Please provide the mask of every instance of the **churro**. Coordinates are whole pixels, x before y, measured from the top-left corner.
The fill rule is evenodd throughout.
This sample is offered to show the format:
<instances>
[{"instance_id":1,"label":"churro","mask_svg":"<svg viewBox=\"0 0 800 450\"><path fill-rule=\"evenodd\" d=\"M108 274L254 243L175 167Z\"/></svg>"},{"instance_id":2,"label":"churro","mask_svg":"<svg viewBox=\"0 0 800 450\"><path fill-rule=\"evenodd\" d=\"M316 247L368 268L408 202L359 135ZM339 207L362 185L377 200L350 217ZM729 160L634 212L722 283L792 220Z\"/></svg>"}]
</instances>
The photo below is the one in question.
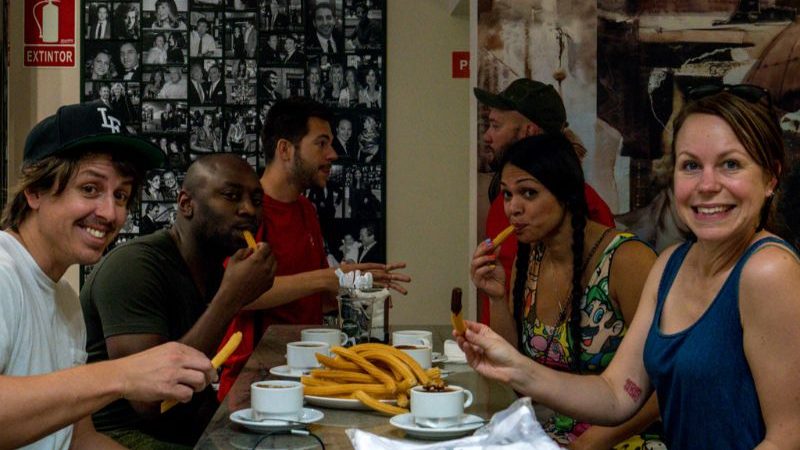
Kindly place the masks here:
<instances>
[{"instance_id":1,"label":"churro","mask_svg":"<svg viewBox=\"0 0 800 450\"><path fill-rule=\"evenodd\" d=\"M409 409L402 408L384 403L372 397L363 391L358 390L353 393L353 397L357 399L367 406L382 413L391 415L404 414L408 413Z\"/></svg>"},{"instance_id":2,"label":"churro","mask_svg":"<svg viewBox=\"0 0 800 450\"><path fill-rule=\"evenodd\" d=\"M248 230L243 230L242 234L246 242L248 247L253 250L256 250L257 246L257 244L252 233Z\"/></svg>"},{"instance_id":3,"label":"churro","mask_svg":"<svg viewBox=\"0 0 800 450\"><path fill-rule=\"evenodd\" d=\"M242 332L236 331L227 342L212 359L211 362L213 368L218 369L236 349L242 341ZM177 404L178 402L174 400L167 400L162 401L160 409L162 414L164 413Z\"/></svg>"},{"instance_id":4,"label":"churro","mask_svg":"<svg viewBox=\"0 0 800 450\"><path fill-rule=\"evenodd\" d=\"M423 370L417 362L406 353L392 346L375 343L357 344L349 349L334 346L331 351L337 356L329 357L318 354L317 359L327 368L311 370L310 375L301 378L306 395L322 396L333 398L352 398L379 412L392 415L406 413L409 400L409 391L414 385L435 386L444 386L439 368ZM381 402L381 399L397 401L398 407Z\"/></svg>"},{"instance_id":5,"label":"churro","mask_svg":"<svg viewBox=\"0 0 800 450\"><path fill-rule=\"evenodd\" d=\"M510 225L498 234L492 241L493 246L495 247L499 246L513 233L514 229L514 225Z\"/></svg>"},{"instance_id":6,"label":"churro","mask_svg":"<svg viewBox=\"0 0 800 450\"><path fill-rule=\"evenodd\" d=\"M461 302L462 292L460 288L453 288L451 296L451 322L457 334L462 335L466 332L466 326L463 320L462 311L462 300Z\"/></svg>"}]
</instances>

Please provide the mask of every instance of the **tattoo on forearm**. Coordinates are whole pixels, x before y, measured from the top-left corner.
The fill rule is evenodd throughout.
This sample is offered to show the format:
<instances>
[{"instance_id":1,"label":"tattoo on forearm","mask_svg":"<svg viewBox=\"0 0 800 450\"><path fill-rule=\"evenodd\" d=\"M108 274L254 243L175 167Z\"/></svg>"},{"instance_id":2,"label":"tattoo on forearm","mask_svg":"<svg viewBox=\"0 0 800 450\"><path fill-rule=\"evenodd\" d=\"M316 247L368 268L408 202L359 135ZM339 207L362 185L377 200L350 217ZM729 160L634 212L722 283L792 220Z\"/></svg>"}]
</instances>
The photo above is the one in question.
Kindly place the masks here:
<instances>
[{"instance_id":1,"label":"tattoo on forearm","mask_svg":"<svg viewBox=\"0 0 800 450\"><path fill-rule=\"evenodd\" d=\"M637 385L630 379L626 379L625 386L624 384L624 389L629 396L635 401L638 401L642 393L642 389Z\"/></svg>"}]
</instances>

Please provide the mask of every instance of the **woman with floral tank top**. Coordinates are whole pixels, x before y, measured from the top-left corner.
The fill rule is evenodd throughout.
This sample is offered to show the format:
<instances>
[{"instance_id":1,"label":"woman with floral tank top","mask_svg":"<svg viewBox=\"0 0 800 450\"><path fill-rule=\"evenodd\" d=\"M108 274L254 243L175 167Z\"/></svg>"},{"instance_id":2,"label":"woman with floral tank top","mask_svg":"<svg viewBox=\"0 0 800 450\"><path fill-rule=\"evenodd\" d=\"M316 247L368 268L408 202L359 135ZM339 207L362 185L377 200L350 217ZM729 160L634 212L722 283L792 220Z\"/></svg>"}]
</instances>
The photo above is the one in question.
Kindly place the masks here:
<instances>
[{"instance_id":1,"label":"woman with floral tank top","mask_svg":"<svg viewBox=\"0 0 800 450\"><path fill-rule=\"evenodd\" d=\"M514 228L519 244L510 293L505 292L505 272L496 258L497 250L489 240L479 245L473 258L471 272L473 283L491 299L491 327L526 356L556 370L578 373L599 373L609 364L621 342L637 307L642 288L656 255L649 247L629 234L619 232L587 219L588 212L583 192L584 180L580 163L569 142L561 135L548 134L526 138L511 146L504 155L501 183L505 212ZM657 432L653 435L648 427L658 420L658 408L654 397L645 409L618 427L590 426L558 412L543 424L545 431L559 443L575 448L634 448L649 440L648 445L661 444Z\"/></svg>"}]
</instances>

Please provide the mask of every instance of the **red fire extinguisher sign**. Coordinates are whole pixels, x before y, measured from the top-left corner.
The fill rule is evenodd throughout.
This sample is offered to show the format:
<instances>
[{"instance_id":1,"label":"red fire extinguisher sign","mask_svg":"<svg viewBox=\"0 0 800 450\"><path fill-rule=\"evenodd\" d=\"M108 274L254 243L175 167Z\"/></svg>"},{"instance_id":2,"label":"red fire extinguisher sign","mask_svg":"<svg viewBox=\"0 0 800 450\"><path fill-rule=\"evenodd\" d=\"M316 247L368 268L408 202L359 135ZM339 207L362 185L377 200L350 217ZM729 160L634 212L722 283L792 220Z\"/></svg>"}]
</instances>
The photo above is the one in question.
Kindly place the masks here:
<instances>
[{"instance_id":1,"label":"red fire extinguisher sign","mask_svg":"<svg viewBox=\"0 0 800 450\"><path fill-rule=\"evenodd\" d=\"M75 0L24 0L24 67L75 67Z\"/></svg>"}]
</instances>

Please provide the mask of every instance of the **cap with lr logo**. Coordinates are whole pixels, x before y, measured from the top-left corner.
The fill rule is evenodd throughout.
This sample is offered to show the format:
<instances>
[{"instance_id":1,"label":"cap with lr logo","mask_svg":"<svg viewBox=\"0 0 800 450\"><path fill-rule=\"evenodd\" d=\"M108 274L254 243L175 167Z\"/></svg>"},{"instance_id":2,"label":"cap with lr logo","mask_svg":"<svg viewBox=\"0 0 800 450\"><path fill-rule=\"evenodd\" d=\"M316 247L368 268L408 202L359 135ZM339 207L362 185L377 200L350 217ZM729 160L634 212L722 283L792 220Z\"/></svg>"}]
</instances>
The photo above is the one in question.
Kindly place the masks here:
<instances>
[{"instance_id":1,"label":"cap with lr logo","mask_svg":"<svg viewBox=\"0 0 800 450\"><path fill-rule=\"evenodd\" d=\"M25 67L75 67L75 0L24 0L24 34L23 59Z\"/></svg>"}]
</instances>

